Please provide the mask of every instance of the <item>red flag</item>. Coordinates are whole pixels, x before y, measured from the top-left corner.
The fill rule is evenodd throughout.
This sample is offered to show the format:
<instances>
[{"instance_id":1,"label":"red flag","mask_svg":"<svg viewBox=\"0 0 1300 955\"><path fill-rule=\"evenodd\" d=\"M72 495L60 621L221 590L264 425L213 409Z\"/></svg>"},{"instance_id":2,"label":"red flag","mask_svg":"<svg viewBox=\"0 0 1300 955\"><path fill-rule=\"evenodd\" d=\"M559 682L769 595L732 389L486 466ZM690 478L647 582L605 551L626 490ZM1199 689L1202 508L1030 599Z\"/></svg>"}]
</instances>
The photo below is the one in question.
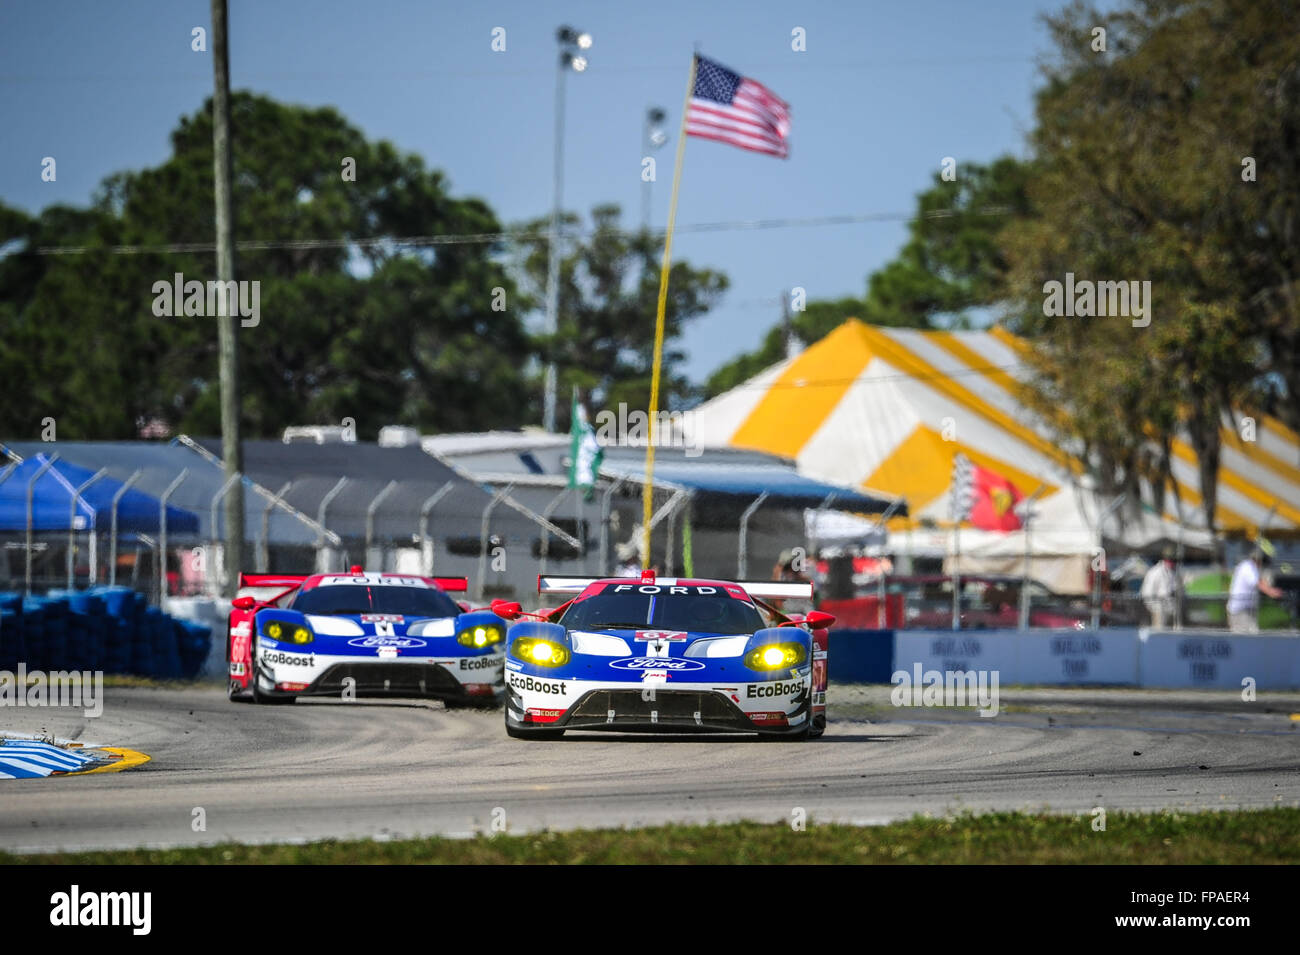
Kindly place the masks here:
<instances>
[{"instance_id":1,"label":"red flag","mask_svg":"<svg viewBox=\"0 0 1300 955\"><path fill-rule=\"evenodd\" d=\"M1010 531L1021 529L1022 521L1015 507L1024 497L1011 481L995 472L977 465L972 465L973 504L969 514L969 522L976 528L987 530Z\"/></svg>"}]
</instances>

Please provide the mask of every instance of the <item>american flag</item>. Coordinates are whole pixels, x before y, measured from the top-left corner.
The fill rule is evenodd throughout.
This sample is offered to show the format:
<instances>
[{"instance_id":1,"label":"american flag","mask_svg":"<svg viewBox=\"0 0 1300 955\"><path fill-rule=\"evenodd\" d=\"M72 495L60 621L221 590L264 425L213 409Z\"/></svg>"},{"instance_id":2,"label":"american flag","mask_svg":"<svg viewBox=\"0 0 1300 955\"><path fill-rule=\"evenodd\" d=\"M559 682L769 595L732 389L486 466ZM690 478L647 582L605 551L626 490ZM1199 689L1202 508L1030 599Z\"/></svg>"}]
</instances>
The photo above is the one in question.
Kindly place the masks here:
<instances>
[{"instance_id":1,"label":"american flag","mask_svg":"<svg viewBox=\"0 0 1300 955\"><path fill-rule=\"evenodd\" d=\"M686 117L686 134L731 144L746 149L784 158L788 156L787 140L790 128L790 114L788 105L761 84L742 76L711 60L697 55L695 81Z\"/></svg>"}]
</instances>

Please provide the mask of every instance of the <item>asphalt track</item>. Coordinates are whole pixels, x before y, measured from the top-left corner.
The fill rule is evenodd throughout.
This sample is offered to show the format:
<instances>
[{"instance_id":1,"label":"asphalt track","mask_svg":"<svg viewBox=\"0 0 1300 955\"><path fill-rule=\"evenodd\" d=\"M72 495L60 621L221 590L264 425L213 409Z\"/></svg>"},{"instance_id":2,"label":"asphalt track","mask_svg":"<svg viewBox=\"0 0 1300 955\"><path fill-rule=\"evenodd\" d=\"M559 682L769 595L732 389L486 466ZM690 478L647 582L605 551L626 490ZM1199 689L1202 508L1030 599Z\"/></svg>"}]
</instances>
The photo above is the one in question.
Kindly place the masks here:
<instances>
[{"instance_id":1,"label":"asphalt track","mask_svg":"<svg viewBox=\"0 0 1300 955\"><path fill-rule=\"evenodd\" d=\"M619 737L573 734L558 742L515 741L504 736L501 713L446 711L439 703L308 701L277 707L229 704L220 688L108 688L101 717L87 720L77 709L0 709L0 732L42 734L141 750L153 758L137 770L103 775L0 782L0 846L15 851L283 841L492 832L494 818L513 831L738 820L789 821L798 807L811 822L878 823L922 813L1020 809L1086 813L1099 806L1113 810L1212 809L1300 805L1300 715L1300 694L1265 694L1247 703L1236 693L1126 690L1002 690L1000 715L983 719L970 710L892 708L886 688L832 687L830 729L819 741L768 743L741 737Z\"/></svg>"}]
</instances>

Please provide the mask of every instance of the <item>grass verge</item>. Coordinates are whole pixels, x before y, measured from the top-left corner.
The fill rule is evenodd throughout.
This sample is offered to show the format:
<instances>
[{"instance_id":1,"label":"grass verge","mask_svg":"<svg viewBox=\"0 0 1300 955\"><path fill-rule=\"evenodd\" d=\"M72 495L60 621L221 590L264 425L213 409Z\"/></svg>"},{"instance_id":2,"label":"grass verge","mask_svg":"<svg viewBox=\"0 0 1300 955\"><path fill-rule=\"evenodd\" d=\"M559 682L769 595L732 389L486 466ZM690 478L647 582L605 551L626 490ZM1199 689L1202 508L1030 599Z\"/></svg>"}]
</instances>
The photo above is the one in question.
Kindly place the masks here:
<instances>
[{"instance_id":1,"label":"grass verge","mask_svg":"<svg viewBox=\"0 0 1300 955\"><path fill-rule=\"evenodd\" d=\"M0 864L789 864L796 863L863 864L1007 863L1012 864L1279 864L1300 862L1300 809L1278 808L1264 810L1150 814L1110 813L1104 831L1094 831L1092 815L1060 816L1005 813L937 818L920 818L875 828L809 823L803 832L781 824L744 823L698 826L675 825L631 830L592 830L452 839L436 838L387 841L327 841L303 845L246 846L233 844L187 849L13 855L0 852Z\"/></svg>"}]
</instances>

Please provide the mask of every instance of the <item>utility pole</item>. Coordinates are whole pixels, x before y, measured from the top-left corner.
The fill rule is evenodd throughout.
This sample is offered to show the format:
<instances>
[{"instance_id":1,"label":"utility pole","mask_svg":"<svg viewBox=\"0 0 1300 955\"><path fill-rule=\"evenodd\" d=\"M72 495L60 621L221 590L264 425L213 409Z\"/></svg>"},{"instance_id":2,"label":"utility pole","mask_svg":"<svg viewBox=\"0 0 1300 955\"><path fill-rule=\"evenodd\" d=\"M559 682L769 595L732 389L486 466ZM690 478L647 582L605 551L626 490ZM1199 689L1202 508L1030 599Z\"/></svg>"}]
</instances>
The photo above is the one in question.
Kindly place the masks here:
<instances>
[{"instance_id":1,"label":"utility pole","mask_svg":"<svg viewBox=\"0 0 1300 955\"><path fill-rule=\"evenodd\" d=\"M233 261L234 257L229 116L229 76L227 0L211 0L214 77L213 126L217 279L227 289L234 276ZM228 296L222 296L223 307L218 317L220 397L224 471L227 480L243 471L237 345L237 317ZM235 479L225 500L224 567L227 593L233 595L237 590L244 546L244 503L242 479Z\"/></svg>"}]
</instances>

